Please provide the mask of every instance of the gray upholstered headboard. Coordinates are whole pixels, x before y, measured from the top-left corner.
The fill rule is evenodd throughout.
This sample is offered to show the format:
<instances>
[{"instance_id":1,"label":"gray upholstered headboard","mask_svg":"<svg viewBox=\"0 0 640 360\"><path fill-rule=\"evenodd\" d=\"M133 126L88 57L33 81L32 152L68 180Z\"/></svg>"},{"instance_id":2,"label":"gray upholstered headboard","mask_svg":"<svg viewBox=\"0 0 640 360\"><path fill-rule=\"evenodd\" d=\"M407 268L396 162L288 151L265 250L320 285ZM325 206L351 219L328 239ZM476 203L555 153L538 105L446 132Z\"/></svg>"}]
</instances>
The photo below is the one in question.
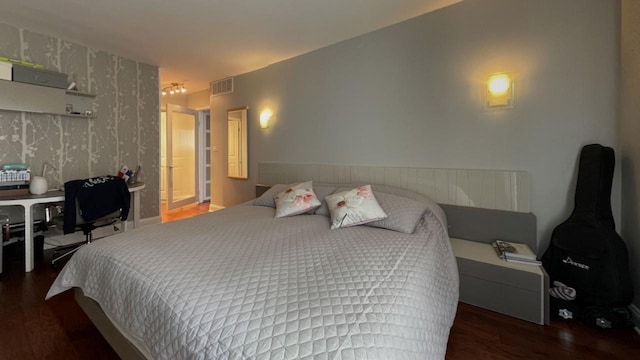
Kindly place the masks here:
<instances>
[{"instance_id":1,"label":"gray upholstered headboard","mask_svg":"<svg viewBox=\"0 0 640 360\"><path fill-rule=\"evenodd\" d=\"M535 215L531 213L524 213L489 209L475 208L444 204L440 204L447 216L449 237L453 237L486 243L490 243L492 240L499 239L527 244L534 252L537 252L537 224Z\"/></svg>"}]
</instances>

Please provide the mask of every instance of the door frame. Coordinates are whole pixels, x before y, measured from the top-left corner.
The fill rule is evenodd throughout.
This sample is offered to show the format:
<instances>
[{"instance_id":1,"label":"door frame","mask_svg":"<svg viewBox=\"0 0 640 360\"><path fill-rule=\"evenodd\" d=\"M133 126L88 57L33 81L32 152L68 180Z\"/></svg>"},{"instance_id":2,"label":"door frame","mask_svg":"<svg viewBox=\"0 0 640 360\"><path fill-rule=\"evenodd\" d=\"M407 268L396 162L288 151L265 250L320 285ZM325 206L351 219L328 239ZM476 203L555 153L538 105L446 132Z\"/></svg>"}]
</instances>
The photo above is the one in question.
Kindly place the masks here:
<instances>
[{"instance_id":1,"label":"door frame","mask_svg":"<svg viewBox=\"0 0 640 360\"><path fill-rule=\"evenodd\" d=\"M196 110L177 105L167 104L166 115L166 156L167 164L166 168L167 184L167 209L170 210L194 203L199 203L200 161L200 146L199 142L200 134L200 120ZM183 113L193 115L195 123L194 126L194 140L195 144L194 151L194 170L195 172L194 177L195 181L194 188L194 196L173 202L173 170L172 129L173 113L175 112Z\"/></svg>"},{"instance_id":2,"label":"door frame","mask_svg":"<svg viewBox=\"0 0 640 360\"><path fill-rule=\"evenodd\" d=\"M202 110L197 110L200 122L200 144L199 148L200 156L200 172L199 201L204 202L210 200L210 194L206 194L208 189L210 193L211 182L211 174L212 168L211 164L211 147L206 145L210 144L211 123L210 116L210 109L208 108ZM208 122L210 128L207 128L207 117L209 117ZM209 180L207 180L207 172L209 172ZM207 156L210 160L207 164Z\"/></svg>"}]
</instances>

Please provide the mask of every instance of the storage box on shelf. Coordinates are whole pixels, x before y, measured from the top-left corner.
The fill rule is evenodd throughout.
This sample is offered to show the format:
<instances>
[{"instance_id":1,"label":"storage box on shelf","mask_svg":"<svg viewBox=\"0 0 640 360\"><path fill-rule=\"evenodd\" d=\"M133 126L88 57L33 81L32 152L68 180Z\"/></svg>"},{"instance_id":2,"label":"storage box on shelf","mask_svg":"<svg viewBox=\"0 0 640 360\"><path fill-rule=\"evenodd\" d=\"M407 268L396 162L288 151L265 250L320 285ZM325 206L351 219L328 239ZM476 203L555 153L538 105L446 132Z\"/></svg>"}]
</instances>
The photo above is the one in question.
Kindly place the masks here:
<instances>
[{"instance_id":1,"label":"storage box on shelf","mask_svg":"<svg viewBox=\"0 0 640 360\"><path fill-rule=\"evenodd\" d=\"M13 81L61 89L67 89L67 76L66 74L44 69L40 69L27 66L15 65L13 67Z\"/></svg>"}]
</instances>

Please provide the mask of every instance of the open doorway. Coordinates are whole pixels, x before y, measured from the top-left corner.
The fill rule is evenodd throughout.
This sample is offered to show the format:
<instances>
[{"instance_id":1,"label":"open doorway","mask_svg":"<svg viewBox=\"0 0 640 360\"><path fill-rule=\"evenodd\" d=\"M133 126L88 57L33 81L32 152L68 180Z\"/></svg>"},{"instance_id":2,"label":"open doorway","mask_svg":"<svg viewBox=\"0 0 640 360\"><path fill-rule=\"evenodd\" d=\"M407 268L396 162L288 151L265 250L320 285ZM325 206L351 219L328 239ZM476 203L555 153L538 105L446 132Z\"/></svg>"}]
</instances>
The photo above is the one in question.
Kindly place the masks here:
<instances>
[{"instance_id":1,"label":"open doorway","mask_svg":"<svg viewBox=\"0 0 640 360\"><path fill-rule=\"evenodd\" d=\"M162 221L169 221L193 216L206 211L209 207L208 201L211 197L211 155L210 136L211 130L210 113L209 109L197 110L198 130L198 140L193 142L198 150L198 164L196 168L198 169L198 180L197 185L198 189L195 202L183 206L170 212L168 208L168 192L167 141L167 105L162 106L161 121L161 213Z\"/></svg>"},{"instance_id":2,"label":"open doorway","mask_svg":"<svg viewBox=\"0 0 640 360\"><path fill-rule=\"evenodd\" d=\"M161 114L161 196L162 206L168 210L172 210L180 207L201 202L200 187L201 166L200 157L201 152L200 145L201 131L197 111L180 106L168 104Z\"/></svg>"}]
</instances>

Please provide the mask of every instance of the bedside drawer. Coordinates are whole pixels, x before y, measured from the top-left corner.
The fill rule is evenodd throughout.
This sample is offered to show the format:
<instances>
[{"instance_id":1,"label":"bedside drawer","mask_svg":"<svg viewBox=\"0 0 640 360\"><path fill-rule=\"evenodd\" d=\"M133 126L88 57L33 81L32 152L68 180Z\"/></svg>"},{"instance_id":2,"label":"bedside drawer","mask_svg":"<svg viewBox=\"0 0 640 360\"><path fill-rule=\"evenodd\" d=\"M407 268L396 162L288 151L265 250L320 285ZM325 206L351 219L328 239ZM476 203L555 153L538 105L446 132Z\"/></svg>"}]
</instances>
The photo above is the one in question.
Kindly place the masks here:
<instances>
[{"instance_id":1,"label":"bedside drawer","mask_svg":"<svg viewBox=\"0 0 640 360\"><path fill-rule=\"evenodd\" d=\"M539 324L545 324L544 313L544 302L540 292L530 291L519 288L513 287L500 283L476 277L473 277L460 273L460 301L466 303L514 317Z\"/></svg>"},{"instance_id":2,"label":"bedside drawer","mask_svg":"<svg viewBox=\"0 0 640 360\"><path fill-rule=\"evenodd\" d=\"M461 258L457 258L457 261L460 274L467 274L472 278L478 278L489 281L503 284L510 287L536 292L540 292L540 280L541 274L533 272L516 270L502 266L495 265L476 260ZM536 266L534 265L522 265L525 266Z\"/></svg>"},{"instance_id":3,"label":"bedside drawer","mask_svg":"<svg viewBox=\"0 0 640 360\"><path fill-rule=\"evenodd\" d=\"M549 281L548 276L541 266L507 262L499 258L490 244L475 242L461 239L451 238L451 243L457 260L460 279L460 301L466 303L539 324L545 324L549 322L548 307L548 293Z\"/></svg>"}]
</instances>

